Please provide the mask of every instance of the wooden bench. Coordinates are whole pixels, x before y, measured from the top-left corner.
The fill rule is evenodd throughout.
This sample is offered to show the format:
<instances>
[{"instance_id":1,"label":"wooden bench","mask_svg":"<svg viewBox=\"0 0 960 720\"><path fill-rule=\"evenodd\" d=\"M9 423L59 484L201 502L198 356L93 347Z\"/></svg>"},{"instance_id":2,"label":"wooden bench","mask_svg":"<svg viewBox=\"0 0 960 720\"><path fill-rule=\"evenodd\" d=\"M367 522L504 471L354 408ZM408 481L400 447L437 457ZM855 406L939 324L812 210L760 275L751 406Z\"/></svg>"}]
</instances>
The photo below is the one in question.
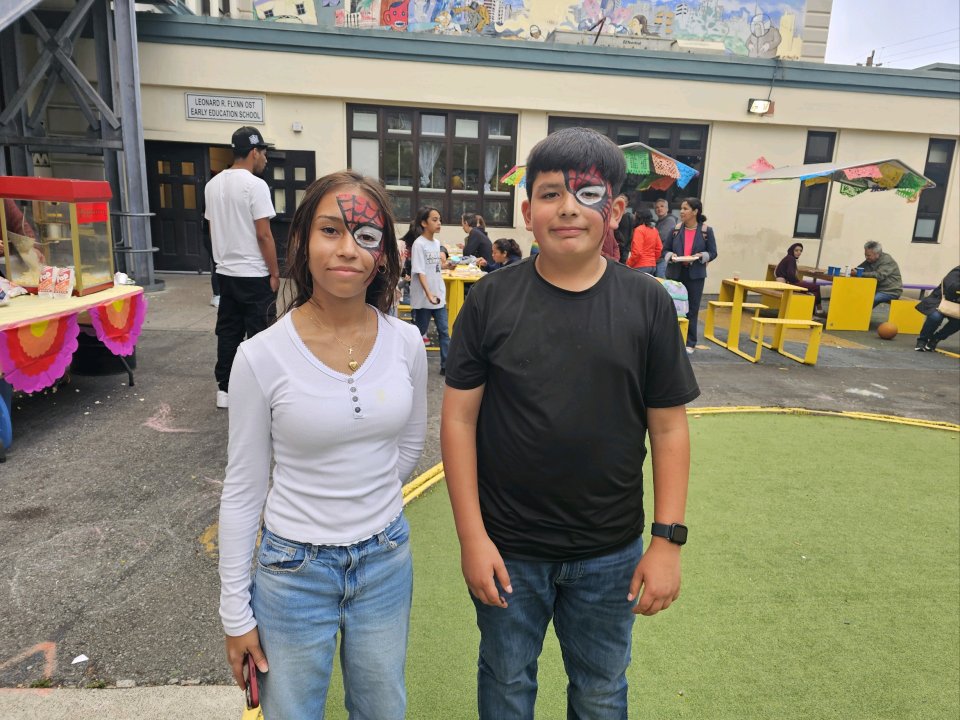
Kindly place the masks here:
<instances>
[{"instance_id":1,"label":"wooden bench","mask_svg":"<svg viewBox=\"0 0 960 720\"><path fill-rule=\"evenodd\" d=\"M754 359L755 363L760 360L763 347L774 349L781 354L803 364L815 365L817 361L820 341L823 327L822 323L811 320L787 319L755 317L753 319L753 328L751 332L751 338L758 344ZM806 353L803 358L784 350L785 335L783 331L788 329L810 329L811 333L808 341ZM768 326L775 330L775 336L779 330L779 339L775 344L769 344L764 341L764 332Z\"/></svg>"},{"instance_id":2,"label":"wooden bench","mask_svg":"<svg viewBox=\"0 0 960 720\"><path fill-rule=\"evenodd\" d=\"M704 337L719 344L724 344L716 338L714 334L715 316L715 310L718 308L732 308L734 303L725 301L708 301L703 333ZM767 306L761 303L754 303L744 302L741 307L745 310L754 309L753 318L758 318L760 309L767 309Z\"/></svg>"}]
</instances>

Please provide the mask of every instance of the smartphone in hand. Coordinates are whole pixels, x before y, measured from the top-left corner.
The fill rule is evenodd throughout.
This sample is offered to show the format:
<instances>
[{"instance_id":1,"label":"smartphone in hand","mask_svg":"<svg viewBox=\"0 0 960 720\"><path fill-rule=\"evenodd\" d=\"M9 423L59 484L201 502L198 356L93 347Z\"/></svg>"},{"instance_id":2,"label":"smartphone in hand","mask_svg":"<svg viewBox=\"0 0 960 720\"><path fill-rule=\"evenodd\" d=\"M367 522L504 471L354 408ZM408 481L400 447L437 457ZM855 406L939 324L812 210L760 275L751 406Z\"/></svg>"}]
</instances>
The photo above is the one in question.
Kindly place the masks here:
<instances>
[{"instance_id":1,"label":"smartphone in hand","mask_svg":"<svg viewBox=\"0 0 960 720\"><path fill-rule=\"evenodd\" d=\"M246 703L248 709L253 709L259 706L260 703L257 676L257 668L251 654L247 653L244 658L244 672Z\"/></svg>"}]
</instances>

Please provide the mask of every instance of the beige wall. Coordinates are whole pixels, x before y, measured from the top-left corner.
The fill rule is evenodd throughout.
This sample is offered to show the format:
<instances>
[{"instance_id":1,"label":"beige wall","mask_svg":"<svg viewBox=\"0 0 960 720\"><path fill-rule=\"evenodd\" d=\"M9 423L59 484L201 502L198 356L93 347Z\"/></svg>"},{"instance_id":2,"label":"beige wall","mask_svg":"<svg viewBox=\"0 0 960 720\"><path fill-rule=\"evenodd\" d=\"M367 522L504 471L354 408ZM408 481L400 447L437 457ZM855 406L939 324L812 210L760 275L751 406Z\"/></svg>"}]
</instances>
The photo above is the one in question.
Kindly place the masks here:
<instances>
[{"instance_id":1,"label":"beige wall","mask_svg":"<svg viewBox=\"0 0 960 720\"><path fill-rule=\"evenodd\" d=\"M262 95L266 97L264 136L282 148L315 150L318 176L346 166L346 104L353 102L517 113L518 121L517 161L522 162L532 145L546 134L550 115L705 123L710 126L703 195L705 211L717 232L720 256L711 270L706 291L715 292L719 278L735 272L762 276L768 262L778 262L791 242L799 187L797 182L750 186L735 194L722 180L762 155L776 166L802 163L808 129L837 130L836 161L897 157L922 173L930 136L956 138L960 122L960 102L932 98L774 87L775 115L763 118L745 113L749 97L766 97L768 82L755 86L407 62L143 43L140 48L144 135L149 140L227 144L235 123L185 120L184 92ZM821 264L854 264L862 255L863 241L876 238L900 262L905 280L935 282L960 258L960 187L957 148L938 245L910 243L917 208L890 192L846 198L833 189L828 204ZM514 237L526 251L531 240L518 210L524 191L516 192L515 228L491 228L491 237ZM455 225L443 229L440 239L452 247L462 240L462 231ZM812 264L817 255L818 241L805 240L805 261ZM294 120L304 124L301 134L290 129Z\"/></svg>"}]
</instances>

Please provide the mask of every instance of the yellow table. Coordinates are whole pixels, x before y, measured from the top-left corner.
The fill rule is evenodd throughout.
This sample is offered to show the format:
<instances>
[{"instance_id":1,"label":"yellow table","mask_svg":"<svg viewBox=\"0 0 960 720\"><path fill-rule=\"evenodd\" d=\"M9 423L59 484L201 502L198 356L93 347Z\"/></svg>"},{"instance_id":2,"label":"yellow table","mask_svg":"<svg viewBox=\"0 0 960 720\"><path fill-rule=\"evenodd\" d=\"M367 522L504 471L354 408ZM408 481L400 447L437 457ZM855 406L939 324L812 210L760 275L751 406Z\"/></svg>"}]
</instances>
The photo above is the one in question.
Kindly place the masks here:
<instances>
[{"instance_id":1,"label":"yellow table","mask_svg":"<svg viewBox=\"0 0 960 720\"><path fill-rule=\"evenodd\" d=\"M752 362L756 362L755 357L742 351L739 346L741 319L745 297L748 291L775 290L782 292L778 318L785 320L792 293L807 293L806 288L774 281L743 280L722 279L718 301L722 303L730 303L731 317L726 341L721 341L705 328L704 337L740 356ZM778 326L774 331L773 348L780 347L784 326Z\"/></svg>"},{"instance_id":2,"label":"yellow table","mask_svg":"<svg viewBox=\"0 0 960 720\"><path fill-rule=\"evenodd\" d=\"M448 328L451 333L457 316L463 306L465 295L465 285L474 283L485 276L485 274L467 273L452 271L443 271L442 275L446 289L446 301L448 316Z\"/></svg>"},{"instance_id":3,"label":"yellow table","mask_svg":"<svg viewBox=\"0 0 960 720\"><path fill-rule=\"evenodd\" d=\"M855 331L865 331L869 330L877 282L875 278L834 276L821 276L832 283L826 322L826 330Z\"/></svg>"}]
</instances>

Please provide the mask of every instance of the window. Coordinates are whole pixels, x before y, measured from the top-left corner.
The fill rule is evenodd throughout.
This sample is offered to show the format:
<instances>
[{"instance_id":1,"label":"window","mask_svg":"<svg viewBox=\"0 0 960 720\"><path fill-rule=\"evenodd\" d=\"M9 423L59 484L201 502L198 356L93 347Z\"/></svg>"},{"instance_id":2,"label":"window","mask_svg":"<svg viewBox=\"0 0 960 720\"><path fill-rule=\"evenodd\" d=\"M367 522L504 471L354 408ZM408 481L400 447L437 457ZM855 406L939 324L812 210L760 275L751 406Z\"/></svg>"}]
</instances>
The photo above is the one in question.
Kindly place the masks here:
<instances>
[{"instance_id":1,"label":"window","mask_svg":"<svg viewBox=\"0 0 960 720\"><path fill-rule=\"evenodd\" d=\"M583 118L558 118L550 117L549 129L551 133L564 128L578 126L592 128L605 135L619 145L635 142L642 142L699 171L701 175L695 177L682 189L675 184L665 191L651 189L639 191L635 197L630 192L636 185L636 176L628 176L624 188L634 203L638 200L650 207L658 198L666 197L672 208L678 207L683 198L700 196L708 126L651 122L632 122L620 120L609 121Z\"/></svg>"},{"instance_id":2,"label":"window","mask_svg":"<svg viewBox=\"0 0 960 720\"><path fill-rule=\"evenodd\" d=\"M821 238L827 198L829 193L830 183L826 182L808 185L804 181L799 191L797 211L793 236L800 238ZM836 133L823 131L809 131L807 137L804 164L815 163L828 163L833 161Z\"/></svg>"},{"instance_id":3,"label":"window","mask_svg":"<svg viewBox=\"0 0 960 720\"><path fill-rule=\"evenodd\" d=\"M932 138L929 143L924 171L924 175L936 183L936 187L921 191L918 202L917 215L912 242L937 243L949 175L955 148L955 140Z\"/></svg>"},{"instance_id":4,"label":"window","mask_svg":"<svg viewBox=\"0 0 960 720\"><path fill-rule=\"evenodd\" d=\"M432 205L438 208L445 224L458 224L462 213L479 212L489 226L513 226L514 187L500 184L500 180L516 163L516 116L390 107L348 106L348 164L353 170L381 179L391 196L397 222L409 222L419 206Z\"/></svg>"}]
</instances>

